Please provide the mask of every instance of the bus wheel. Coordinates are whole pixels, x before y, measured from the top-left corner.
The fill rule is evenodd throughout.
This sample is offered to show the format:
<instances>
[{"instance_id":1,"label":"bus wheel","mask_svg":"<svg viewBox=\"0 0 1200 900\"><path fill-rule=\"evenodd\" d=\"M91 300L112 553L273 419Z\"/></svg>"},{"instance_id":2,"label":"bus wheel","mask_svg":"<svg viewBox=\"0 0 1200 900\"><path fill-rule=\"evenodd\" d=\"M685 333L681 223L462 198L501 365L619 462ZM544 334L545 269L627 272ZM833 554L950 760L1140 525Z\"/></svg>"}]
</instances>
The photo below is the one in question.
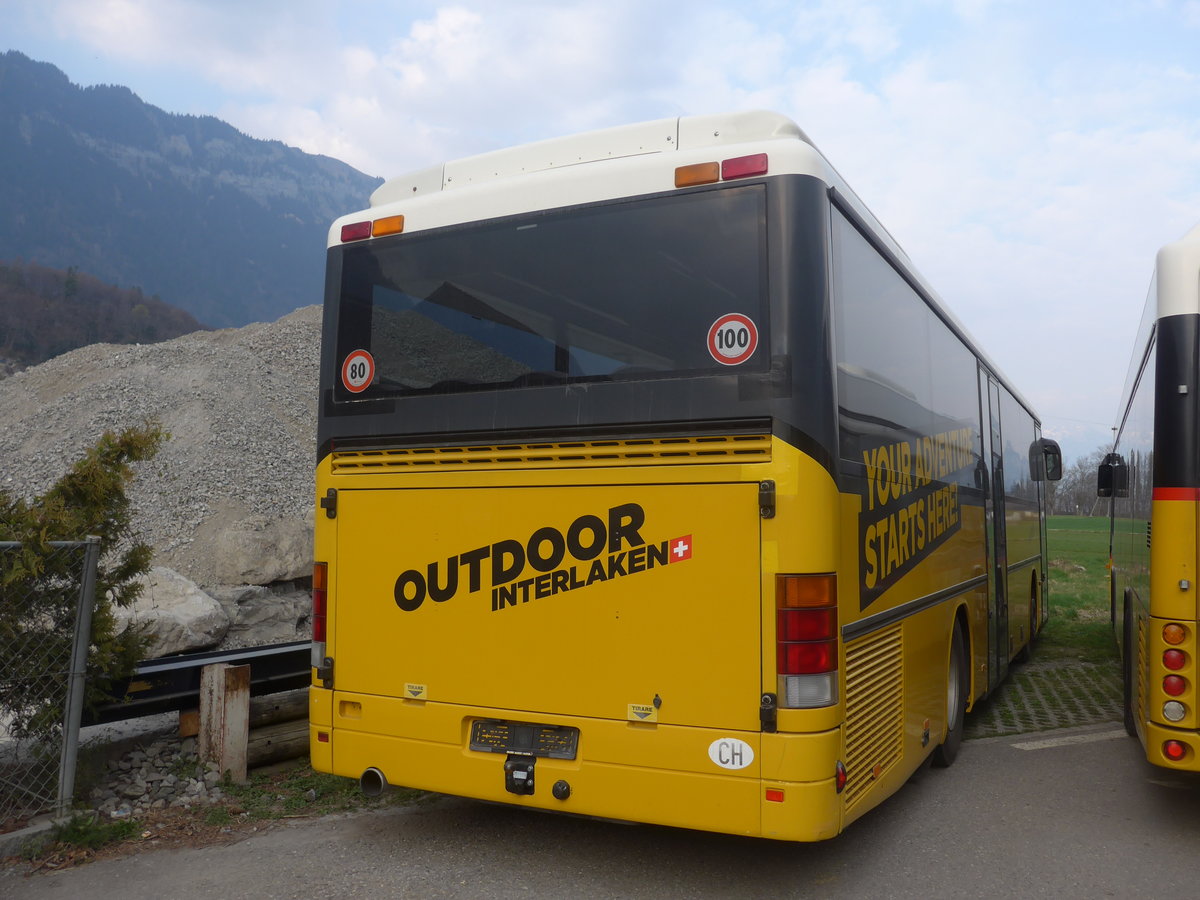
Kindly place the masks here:
<instances>
[{"instance_id":1,"label":"bus wheel","mask_svg":"<svg viewBox=\"0 0 1200 900\"><path fill-rule=\"evenodd\" d=\"M1133 665L1135 654L1133 613L1131 599L1127 591L1124 598L1123 609L1123 639L1122 660L1123 704L1124 727L1131 737L1137 737L1135 717L1133 707Z\"/></svg>"},{"instance_id":2,"label":"bus wheel","mask_svg":"<svg viewBox=\"0 0 1200 900\"><path fill-rule=\"evenodd\" d=\"M1022 664L1026 663L1031 659L1033 642L1037 623L1037 593L1036 580L1031 587L1029 605L1029 617L1028 630L1026 642L1014 658L1014 662Z\"/></svg>"},{"instance_id":3,"label":"bus wheel","mask_svg":"<svg viewBox=\"0 0 1200 900\"><path fill-rule=\"evenodd\" d=\"M948 767L954 762L963 738L969 682L965 637L961 624L956 622L952 640L947 683L946 713L947 717L947 733L943 742L933 750L932 759L934 765L940 767Z\"/></svg>"}]
</instances>

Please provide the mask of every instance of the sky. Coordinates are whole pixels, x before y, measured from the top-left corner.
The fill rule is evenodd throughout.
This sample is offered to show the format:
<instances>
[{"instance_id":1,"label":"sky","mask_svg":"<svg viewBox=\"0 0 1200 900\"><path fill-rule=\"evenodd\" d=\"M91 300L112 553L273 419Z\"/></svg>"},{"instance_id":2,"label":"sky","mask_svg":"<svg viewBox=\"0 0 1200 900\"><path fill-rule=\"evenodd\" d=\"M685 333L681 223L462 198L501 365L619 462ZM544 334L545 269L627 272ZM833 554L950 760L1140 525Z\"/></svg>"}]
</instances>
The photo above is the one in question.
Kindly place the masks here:
<instances>
[{"instance_id":1,"label":"sky","mask_svg":"<svg viewBox=\"0 0 1200 900\"><path fill-rule=\"evenodd\" d=\"M1060 441L1069 462L1110 442L1156 251L1200 222L1200 0L1131 0L1108 3L1043 0L689 0L590 0L462 0L458 3L402 0L4 0L0 46L58 66L75 84L121 84L167 112L217 116L249 135L340 159L368 174L389 177L463 156L584 130L672 116L767 108L786 114L801 126L908 253L922 274L1041 416L1045 434Z\"/></svg>"}]
</instances>

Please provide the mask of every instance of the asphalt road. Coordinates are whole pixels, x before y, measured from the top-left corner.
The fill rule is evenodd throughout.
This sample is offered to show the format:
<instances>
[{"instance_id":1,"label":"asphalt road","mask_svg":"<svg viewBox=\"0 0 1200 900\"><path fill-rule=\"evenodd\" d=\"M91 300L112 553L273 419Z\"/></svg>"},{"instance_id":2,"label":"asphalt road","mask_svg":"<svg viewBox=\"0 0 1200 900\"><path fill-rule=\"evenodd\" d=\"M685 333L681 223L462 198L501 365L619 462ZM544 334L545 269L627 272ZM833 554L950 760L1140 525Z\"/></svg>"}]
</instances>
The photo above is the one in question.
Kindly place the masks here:
<instances>
[{"instance_id":1,"label":"asphalt road","mask_svg":"<svg viewBox=\"0 0 1200 900\"><path fill-rule=\"evenodd\" d=\"M952 769L928 771L832 842L798 845L527 812L443 797L421 805L279 827L234 845L194 850L151 852L47 875L0 875L0 896L7 898L121 898L127 900L270 898L736 898L1197 897L1200 893L1200 778L1174 776L1146 765L1118 724L967 742Z\"/></svg>"}]
</instances>

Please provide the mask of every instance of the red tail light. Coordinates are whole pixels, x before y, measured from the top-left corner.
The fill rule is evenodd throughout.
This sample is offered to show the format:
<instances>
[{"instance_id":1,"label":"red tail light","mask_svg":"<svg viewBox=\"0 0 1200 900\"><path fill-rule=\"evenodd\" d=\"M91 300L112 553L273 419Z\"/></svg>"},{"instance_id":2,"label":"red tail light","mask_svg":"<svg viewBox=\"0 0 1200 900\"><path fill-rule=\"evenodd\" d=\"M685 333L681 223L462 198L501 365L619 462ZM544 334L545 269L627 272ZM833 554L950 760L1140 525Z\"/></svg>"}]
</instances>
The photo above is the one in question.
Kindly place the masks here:
<instances>
[{"instance_id":1,"label":"red tail light","mask_svg":"<svg viewBox=\"0 0 1200 900\"><path fill-rule=\"evenodd\" d=\"M312 638L315 643L324 643L326 639L327 607L327 564L322 562L316 562L313 568L312 595Z\"/></svg>"},{"instance_id":2,"label":"red tail light","mask_svg":"<svg viewBox=\"0 0 1200 900\"><path fill-rule=\"evenodd\" d=\"M1179 675L1168 675L1163 680L1163 691L1170 696L1180 696L1186 691L1187 685L1187 681Z\"/></svg>"},{"instance_id":3,"label":"red tail light","mask_svg":"<svg viewBox=\"0 0 1200 900\"><path fill-rule=\"evenodd\" d=\"M1183 651L1176 649L1167 649L1163 655L1163 661L1164 667L1170 670L1175 671L1182 669L1186 663L1186 655Z\"/></svg>"},{"instance_id":4,"label":"red tail light","mask_svg":"<svg viewBox=\"0 0 1200 900\"><path fill-rule=\"evenodd\" d=\"M811 708L836 703L839 659L836 583L834 575L779 575L776 581L776 629L777 673L779 684L778 703L783 708Z\"/></svg>"}]
</instances>

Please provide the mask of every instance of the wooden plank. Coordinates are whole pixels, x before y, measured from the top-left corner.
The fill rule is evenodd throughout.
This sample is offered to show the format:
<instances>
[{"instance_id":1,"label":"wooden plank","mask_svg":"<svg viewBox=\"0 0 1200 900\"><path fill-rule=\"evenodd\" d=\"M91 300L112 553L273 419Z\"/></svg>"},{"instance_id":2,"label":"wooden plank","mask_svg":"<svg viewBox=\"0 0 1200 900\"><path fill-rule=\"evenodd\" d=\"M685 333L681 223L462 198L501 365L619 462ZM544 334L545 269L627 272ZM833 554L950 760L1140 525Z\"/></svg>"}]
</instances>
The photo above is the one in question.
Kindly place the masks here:
<instances>
[{"instance_id":1,"label":"wooden plank","mask_svg":"<svg viewBox=\"0 0 1200 900\"><path fill-rule=\"evenodd\" d=\"M308 687L294 690L250 698L249 724L252 730L259 727L303 718L307 719L309 707Z\"/></svg>"},{"instance_id":2,"label":"wooden plank","mask_svg":"<svg viewBox=\"0 0 1200 900\"><path fill-rule=\"evenodd\" d=\"M247 750L248 764L251 768L306 756L309 751L309 728L307 719L287 721L251 730Z\"/></svg>"},{"instance_id":3,"label":"wooden plank","mask_svg":"<svg viewBox=\"0 0 1200 900\"><path fill-rule=\"evenodd\" d=\"M199 758L204 762L216 762L222 775L227 775L234 783L245 783L247 779L247 762L246 751L249 732L250 665L233 666L221 663L202 667L201 676L200 711L200 729L198 737Z\"/></svg>"},{"instance_id":4,"label":"wooden plank","mask_svg":"<svg viewBox=\"0 0 1200 900\"><path fill-rule=\"evenodd\" d=\"M179 738L195 737L199 734L200 722L200 714L198 709L179 710Z\"/></svg>"}]
</instances>

